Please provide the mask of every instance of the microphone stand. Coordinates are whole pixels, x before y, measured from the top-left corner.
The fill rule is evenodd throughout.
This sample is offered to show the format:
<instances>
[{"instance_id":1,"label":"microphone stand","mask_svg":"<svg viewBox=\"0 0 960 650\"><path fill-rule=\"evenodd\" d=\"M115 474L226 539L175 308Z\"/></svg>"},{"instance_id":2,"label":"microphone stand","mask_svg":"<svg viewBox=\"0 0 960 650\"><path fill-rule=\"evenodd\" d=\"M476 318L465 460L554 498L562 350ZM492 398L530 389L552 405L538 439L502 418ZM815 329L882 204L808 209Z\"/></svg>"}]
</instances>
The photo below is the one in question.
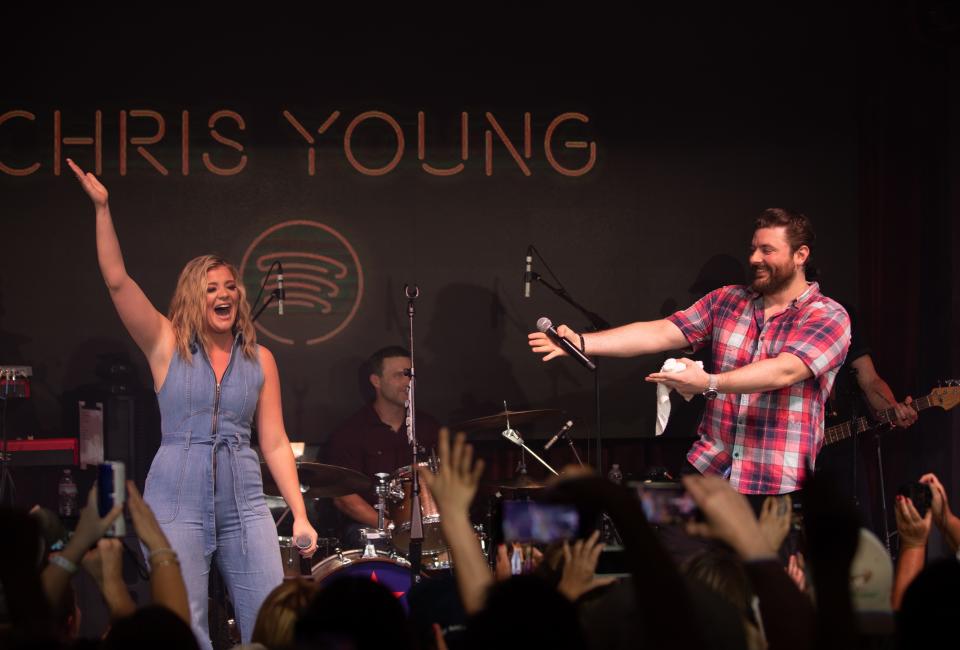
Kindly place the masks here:
<instances>
[{"instance_id":1,"label":"microphone stand","mask_svg":"<svg viewBox=\"0 0 960 650\"><path fill-rule=\"evenodd\" d=\"M530 248L536 255L556 282L557 286L551 284L535 271L530 271L530 279L536 281L544 286L561 299L573 307L583 315L590 324L589 331L597 332L611 327L610 323L598 314L588 309L573 298L565 288L535 247L531 243ZM600 468L602 461L602 425L601 408L600 359L595 357L596 369L594 373L594 389L597 467ZM591 458L591 448L588 440L587 449L587 462L589 465Z\"/></svg>"},{"instance_id":2,"label":"microphone stand","mask_svg":"<svg viewBox=\"0 0 960 650\"><path fill-rule=\"evenodd\" d=\"M422 522L420 481L419 476L418 444L416 436L415 415L415 389L416 379L414 359L414 301L419 295L419 288L415 285L405 285L404 289L405 295L408 299L407 310L409 325L409 349L411 361L411 367L406 373L411 379L408 387L407 416L406 422L408 439L412 448L411 481L411 511L409 556L412 584L421 582L423 529Z\"/></svg>"},{"instance_id":3,"label":"microphone stand","mask_svg":"<svg viewBox=\"0 0 960 650\"><path fill-rule=\"evenodd\" d=\"M585 466L579 455L576 448L575 443L571 436L570 437L565 431L561 436L561 438L566 440L574 456L580 467Z\"/></svg>"},{"instance_id":4,"label":"microphone stand","mask_svg":"<svg viewBox=\"0 0 960 650\"><path fill-rule=\"evenodd\" d=\"M263 304L252 316L252 322L256 322L262 313L273 300L281 298L280 289L275 287L269 294L266 301ZM276 261L271 264L266 273L256 298L253 303L253 309L258 304L262 295L267 282L274 268L279 265L279 261Z\"/></svg>"}]
</instances>

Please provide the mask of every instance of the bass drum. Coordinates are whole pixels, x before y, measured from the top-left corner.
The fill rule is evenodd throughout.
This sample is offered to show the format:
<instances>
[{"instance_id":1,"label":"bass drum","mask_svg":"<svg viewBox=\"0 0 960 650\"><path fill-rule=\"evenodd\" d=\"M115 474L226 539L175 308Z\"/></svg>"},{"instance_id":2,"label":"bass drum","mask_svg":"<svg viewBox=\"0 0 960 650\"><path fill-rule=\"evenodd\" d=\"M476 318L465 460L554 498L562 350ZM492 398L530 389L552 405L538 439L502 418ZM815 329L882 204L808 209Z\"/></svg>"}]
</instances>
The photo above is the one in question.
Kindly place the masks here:
<instances>
[{"instance_id":1,"label":"bass drum","mask_svg":"<svg viewBox=\"0 0 960 650\"><path fill-rule=\"evenodd\" d=\"M405 610L408 610L407 596L412 584L410 564L406 559L381 551L377 551L377 557L364 558L362 549L353 549L333 554L312 567L312 576L321 588L344 576L357 577L374 581L383 585L397 596Z\"/></svg>"}]
</instances>

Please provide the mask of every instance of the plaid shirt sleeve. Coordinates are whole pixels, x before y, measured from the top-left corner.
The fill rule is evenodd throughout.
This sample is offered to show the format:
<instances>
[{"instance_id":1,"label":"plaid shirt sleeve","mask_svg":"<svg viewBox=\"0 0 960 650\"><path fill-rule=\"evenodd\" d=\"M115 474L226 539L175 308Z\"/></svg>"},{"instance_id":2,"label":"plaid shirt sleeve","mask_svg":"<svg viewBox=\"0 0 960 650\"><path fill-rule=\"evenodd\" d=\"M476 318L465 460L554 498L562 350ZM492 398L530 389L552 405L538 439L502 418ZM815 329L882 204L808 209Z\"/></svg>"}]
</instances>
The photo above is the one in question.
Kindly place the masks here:
<instances>
[{"instance_id":1,"label":"plaid shirt sleeve","mask_svg":"<svg viewBox=\"0 0 960 650\"><path fill-rule=\"evenodd\" d=\"M800 358L816 377L841 366L849 349L851 333L850 320L845 310L837 304L824 303L822 307L814 311L802 324L791 332L780 351L792 354Z\"/></svg>"},{"instance_id":2,"label":"plaid shirt sleeve","mask_svg":"<svg viewBox=\"0 0 960 650\"><path fill-rule=\"evenodd\" d=\"M694 351L701 349L704 345L712 339L714 324L714 316L715 308L725 288L721 288L708 294L686 309L674 313L666 319L678 327L684 335Z\"/></svg>"}]
</instances>

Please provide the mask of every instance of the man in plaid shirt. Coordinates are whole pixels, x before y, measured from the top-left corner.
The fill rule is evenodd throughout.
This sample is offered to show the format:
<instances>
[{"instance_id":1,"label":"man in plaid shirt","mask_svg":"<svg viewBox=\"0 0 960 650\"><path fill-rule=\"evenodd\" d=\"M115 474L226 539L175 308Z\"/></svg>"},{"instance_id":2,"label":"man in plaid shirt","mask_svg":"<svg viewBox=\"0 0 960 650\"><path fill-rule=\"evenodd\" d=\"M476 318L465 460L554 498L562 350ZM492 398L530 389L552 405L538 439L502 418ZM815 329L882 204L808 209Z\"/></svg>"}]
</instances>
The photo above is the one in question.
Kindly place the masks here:
<instances>
[{"instance_id":1,"label":"man in plaid shirt","mask_svg":"<svg viewBox=\"0 0 960 650\"><path fill-rule=\"evenodd\" d=\"M685 395L703 393L709 400L699 431L700 437L686 457L700 473L724 475L738 491L747 494L783 494L798 490L823 441L824 404L850 343L850 321L842 306L820 293L818 283L806 281L805 269L815 235L806 216L783 209L768 209L756 220L749 261L753 275L751 286L727 286L712 292L687 309L659 321L639 322L597 333L579 334L562 325L556 331L587 354L624 357L712 345L714 369L710 375L688 359L682 373L651 373L646 381L663 383ZM544 333L528 335L533 352L545 353L544 361L566 354Z\"/></svg>"}]
</instances>

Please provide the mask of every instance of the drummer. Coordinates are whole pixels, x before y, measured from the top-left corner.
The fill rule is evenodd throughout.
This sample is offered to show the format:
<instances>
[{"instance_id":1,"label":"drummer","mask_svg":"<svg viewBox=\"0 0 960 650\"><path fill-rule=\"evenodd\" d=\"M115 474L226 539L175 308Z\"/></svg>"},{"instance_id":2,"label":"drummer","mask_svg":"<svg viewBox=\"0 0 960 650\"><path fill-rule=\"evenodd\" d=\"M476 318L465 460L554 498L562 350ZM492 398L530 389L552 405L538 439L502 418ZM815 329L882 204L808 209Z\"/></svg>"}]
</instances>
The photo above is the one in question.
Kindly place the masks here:
<instances>
[{"instance_id":1,"label":"drummer","mask_svg":"<svg viewBox=\"0 0 960 650\"><path fill-rule=\"evenodd\" d=\"M376 351L366 362L364 369L372 386L374 399L345 421L328 439L325 457L326 462L356 470L371 477L378 472L391 473L399 468L411 465L412 453L407 436L405 403L410 380L408 373L411 367L410 351L398 346L389 346ZM334 505L352 522L346 526L344 540L355 545L359 542L359 528L377 528L376 497L373 488L366 494L352 494L334 499ZM426 454L437 445L439 425L436 420L418 409L416 415L416 432L421 451L420 459L426 460Z\"/></svg>"}]
</instances>

